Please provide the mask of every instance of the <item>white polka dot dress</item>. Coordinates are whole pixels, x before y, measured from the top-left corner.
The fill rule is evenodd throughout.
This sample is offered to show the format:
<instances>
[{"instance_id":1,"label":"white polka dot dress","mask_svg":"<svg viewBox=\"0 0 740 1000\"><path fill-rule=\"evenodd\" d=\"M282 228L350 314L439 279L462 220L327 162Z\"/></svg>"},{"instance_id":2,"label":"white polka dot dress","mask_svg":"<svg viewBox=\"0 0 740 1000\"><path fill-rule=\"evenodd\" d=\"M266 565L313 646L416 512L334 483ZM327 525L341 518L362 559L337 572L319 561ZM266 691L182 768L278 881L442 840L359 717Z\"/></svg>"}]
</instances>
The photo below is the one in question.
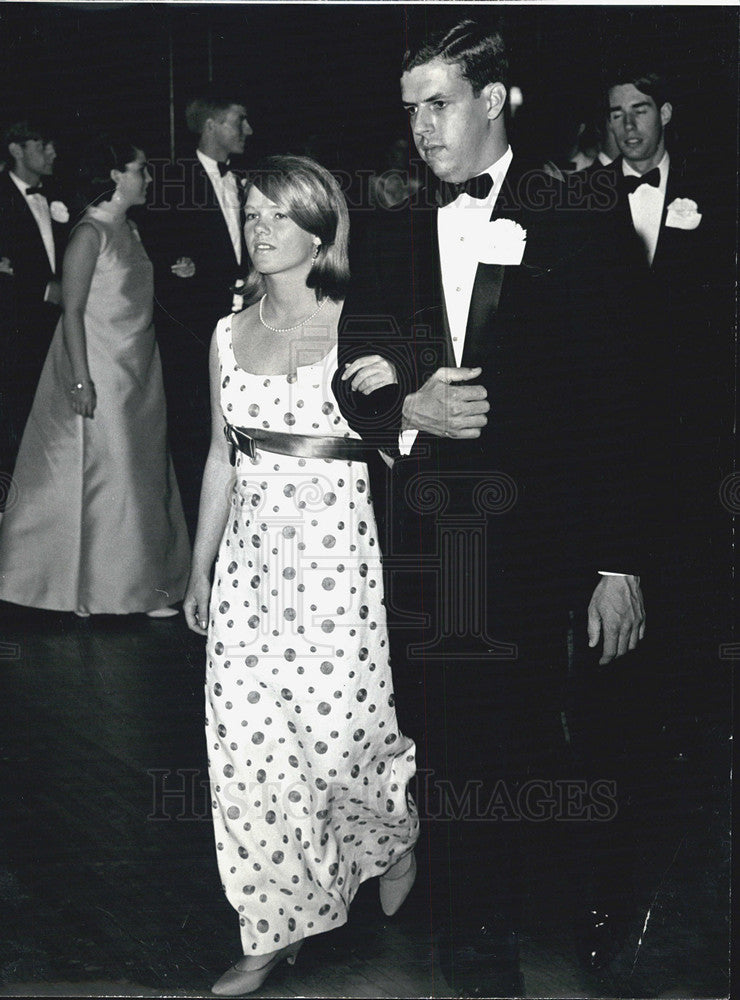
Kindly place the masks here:
<instances>
[{"instance_id":1,"label":"white polka dot dress","mask_svg":"<svg viewBox=\"0 0 740 1000\"><path fill-rule=\"evenodd\" d=\"M258 449L253 459L237 451L236 484L215 570L207 640L206 729L217 857L225 894L238 913L244 954L262 954L345 923L353 896L363 880L378 875L414 846L419 822L407 786L415 771L415 744L399 732L394 709L380 559L366 464L336 459L297 458ZM355 436L338 411L330 384L337 365L336 350L288 375L266 376L247 373L235 364L229 316L218 325L222 409L227 421L239 426L321 436Z\"/></svg>"}]
</instances>

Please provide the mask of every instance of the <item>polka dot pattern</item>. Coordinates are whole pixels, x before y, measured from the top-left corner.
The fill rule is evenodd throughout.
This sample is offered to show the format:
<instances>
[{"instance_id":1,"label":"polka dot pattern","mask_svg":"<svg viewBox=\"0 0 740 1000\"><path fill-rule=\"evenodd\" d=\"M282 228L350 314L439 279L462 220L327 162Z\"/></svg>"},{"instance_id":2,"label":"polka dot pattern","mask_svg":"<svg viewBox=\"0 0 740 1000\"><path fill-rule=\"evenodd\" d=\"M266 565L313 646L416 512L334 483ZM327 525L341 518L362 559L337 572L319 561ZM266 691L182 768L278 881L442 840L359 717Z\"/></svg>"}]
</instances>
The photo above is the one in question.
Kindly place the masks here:
<instances>
[{"instance_id":1,"label":"polka dot pattern","mask_svg":"<svg viewBox=\"0 0 740 1000\"><path fill-rule=\"evenodd\" d=\"M206 680L206 729L217 858L225 893L238 914L244 954L262 954L345 923L350 903L362 881L381 873L412 846L418 835L417 811L406 789L415 769L414 743L399 732L394 709L379 548L365 463L277 455L258 448L253 460L237 452L236 483L216 565L210 606ZM232 353L229 318L220 322L217 335L221 368L221 406L232 423L292 433L355 436L339 413L330 385L337 363L335 350L317 364L297 368L295 375L251 375L238 367Z\"/></svg>"}]
</instances>

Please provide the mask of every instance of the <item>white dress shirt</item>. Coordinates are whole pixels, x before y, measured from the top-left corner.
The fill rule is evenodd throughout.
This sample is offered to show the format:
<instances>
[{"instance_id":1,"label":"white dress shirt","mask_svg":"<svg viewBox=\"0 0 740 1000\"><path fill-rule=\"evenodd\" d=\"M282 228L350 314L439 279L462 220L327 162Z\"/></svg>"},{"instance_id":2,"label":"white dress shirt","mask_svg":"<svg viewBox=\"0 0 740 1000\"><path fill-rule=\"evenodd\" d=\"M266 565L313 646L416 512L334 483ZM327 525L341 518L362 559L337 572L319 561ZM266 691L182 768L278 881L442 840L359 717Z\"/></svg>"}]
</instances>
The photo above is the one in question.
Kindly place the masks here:
<instances>
[{"instance_id":1,"label":"white dress shirt","mask_svg":"<svg viewBox=\"0 0 740 1000\"><path fill-rule=\"evenodd\" d=\"M55 249L50 210L47 198L41 193L37 193L27 196L26 191L31 186L10 171L10 176L18 189L25 199L31 211L38 226L47 255L52 273L56 273Z\"/></svg>"},{"instance_id":2,"label":"white dress shirt","mask_svg":"<svg viewBox=\"0 0 740 1000\"><path fill-rule=\"evenodd\" d=\"M633 225L643 244L649 265L652 264L658 241L664 206L670 161L667 150L658 165L660 173L660 185L656 187L646 183L641 185L628 196ZM624 176L642 176L623 158L622 167Z\"/></svg>"},{"instance_id":3,"label":"white dress shirt","mask_svg":"<svg viewBox=\"0 0 740 1000\"><path fill-rule=\"evenodd\" d=\"M218 162L198 149L196 154L213 185L222 213L226 222L234 250L237 262L241 265L241 237L239 192L236 178L233 173L227 172L222 178L218 166Z\"/></svg>"}]
</instances>

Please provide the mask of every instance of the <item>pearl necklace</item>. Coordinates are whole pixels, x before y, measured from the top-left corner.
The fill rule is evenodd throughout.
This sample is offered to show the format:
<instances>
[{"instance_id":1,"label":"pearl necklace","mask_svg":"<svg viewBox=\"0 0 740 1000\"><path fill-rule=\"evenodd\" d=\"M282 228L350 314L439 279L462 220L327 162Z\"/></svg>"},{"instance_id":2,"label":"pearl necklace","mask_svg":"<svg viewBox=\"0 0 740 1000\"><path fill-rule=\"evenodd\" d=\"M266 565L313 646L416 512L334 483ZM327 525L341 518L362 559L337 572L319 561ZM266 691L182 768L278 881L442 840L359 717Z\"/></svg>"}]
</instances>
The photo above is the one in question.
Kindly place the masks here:
<instances>
[{"instance_id":1,"label":"pearl necklace","mask_svg":"<svg viewBox=\"0 0 740 1000\"><path fill-rule=\"evenodd\" d=\"M270 331L278 333L292 332L302 327L316 316L323 307L325 299L322 299L316 310L298 324L284 328L279 328L272 326L265 321L263 317L263 304L268 295L265 293L260 300L258 310L260 323Z\"/></svg>"}]
</instances>

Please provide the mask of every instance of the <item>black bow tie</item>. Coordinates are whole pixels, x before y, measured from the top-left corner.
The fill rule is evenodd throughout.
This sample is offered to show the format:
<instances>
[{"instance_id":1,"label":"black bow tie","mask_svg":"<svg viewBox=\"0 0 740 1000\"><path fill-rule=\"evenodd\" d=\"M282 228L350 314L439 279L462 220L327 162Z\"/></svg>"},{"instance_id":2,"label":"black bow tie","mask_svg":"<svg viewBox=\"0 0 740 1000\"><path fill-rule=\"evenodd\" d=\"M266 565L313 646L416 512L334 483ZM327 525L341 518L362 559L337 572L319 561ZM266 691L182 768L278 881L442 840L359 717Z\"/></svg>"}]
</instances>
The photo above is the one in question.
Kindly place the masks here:
<instances>
[{"instance_id":1,"label":"black bow tie","mask_svg":"<svg viewBox=\"0 0 740 1000\"><path fill-rule=\"evenodd\" d=\"M227 162L222 161L218 161L217 164L220 176L223 177L227 173L231 172L231 168Z\"/></svg>"},{"instance_id":2,"label":"black bow tie","mask_svg":"<svg viewBox=\"0 0 740 1000\"><path fill-rule=\"evenodd\" d=\"M39 194L44 195L44 191L41 185L39 185L26 188L25 194L27 197L32 195Z\"/></svg>"},{"instance_id":3,"label":"black bow tie","mask_svg":"<svg viewBox=\"0 0 740 1000\"><path fill-rule=\"evenodd\" d=\"M631 175L624 175L623 180L624 186L628 194L634 193L642 184L648 184L657 188L660 184L660 171L657 166L644 174L639 176Z\"/></svg>"},{"instance_id":4,"label":"black bow tie","mask_svg":"<svg viewBox=\"0 0 740 1000\"><path fill-rule=\"evenodd\" d=\"M491 174L485 173L470 178L464 182L456 184L445 182L440 183L437 194L437 200L441 206L448 205L464 192L472 198L482 200L488 197L493 185Z\"/></svg>"}]
</instances>

